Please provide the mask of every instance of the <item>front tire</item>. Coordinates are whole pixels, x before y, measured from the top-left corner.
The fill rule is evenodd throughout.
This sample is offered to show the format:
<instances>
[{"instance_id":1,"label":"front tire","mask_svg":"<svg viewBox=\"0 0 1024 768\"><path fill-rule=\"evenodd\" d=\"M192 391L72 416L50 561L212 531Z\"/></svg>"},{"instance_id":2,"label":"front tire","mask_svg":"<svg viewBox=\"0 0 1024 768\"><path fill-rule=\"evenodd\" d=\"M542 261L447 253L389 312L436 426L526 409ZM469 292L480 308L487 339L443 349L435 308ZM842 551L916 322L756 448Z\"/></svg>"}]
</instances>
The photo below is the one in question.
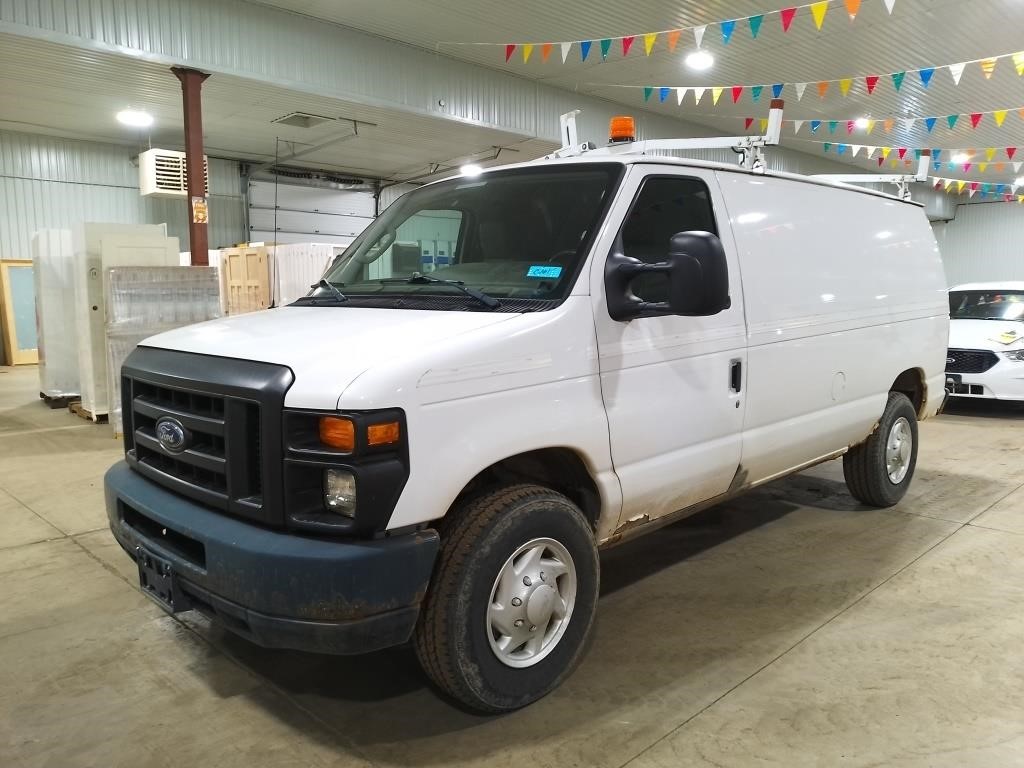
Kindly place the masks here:
<instances>
[{"instance_id":1,"label":"front tire","mask_svg":"<svg viewBox=\"0 0 1024 768\"><path fill-rule=\"evenodd\" d=\"M844 455L843 466L847 487L855 498L865 504L876 507L890 507L899 502L908 490L915 470L918 448L917 415L909 399L901 393L890 392L887 404L876 430L865 442L852 448Z\"/></svg>"},{"instance_id":2,"label":"front tire","mask_svg":"<svg viewBox=\"0 0 1024 768\"><path fill-rule=\"evenodd\" d=\"M494 490L459 506L444 520L441 549L434 578L424 601L415 636L415 650L426 675L447 694L473 710L495 714L518 709L546 695L566 678L579 660L592 625L598 593L599 563L592 529L580 510L564 496L541 486L523 484Z\"/></svg>"}]
</instances>

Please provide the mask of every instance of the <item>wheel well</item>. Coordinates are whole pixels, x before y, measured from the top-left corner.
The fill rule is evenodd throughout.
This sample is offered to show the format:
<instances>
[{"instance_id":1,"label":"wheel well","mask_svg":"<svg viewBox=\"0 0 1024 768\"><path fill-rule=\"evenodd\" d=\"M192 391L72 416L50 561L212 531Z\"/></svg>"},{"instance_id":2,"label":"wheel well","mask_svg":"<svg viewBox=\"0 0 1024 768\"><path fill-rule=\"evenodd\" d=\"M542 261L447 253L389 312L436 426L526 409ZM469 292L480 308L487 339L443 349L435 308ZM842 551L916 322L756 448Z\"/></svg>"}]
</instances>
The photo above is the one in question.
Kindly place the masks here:
<instances>
[{"instance_id":1,"label":"wheel well","mask_svg":"<svg viewBox=\"0 0 1024 768\"><path fill-rule=\"evenodd\" d=\"M925 386L923 374L919 368L905 370L899 375L889 389L893 392L899 392L906 395L913 405L916 411L920 414L925 398Z\"/></svg>"},{"instance_id":2,"label":"wheel well","mask_svg":"<svg viewBox=\"0 0 1024 768\"><path fill-rule=\"evenodd\" d=\"M595 530L600 513L600 496L596 484L582 458L573 450L566 448L546 448L523 453L501 460L483 470L470 481L458 496L456 503L496 486L519 482L527 482L542 485L563 494L577 505Z\"/></svg>"}]
</instances>

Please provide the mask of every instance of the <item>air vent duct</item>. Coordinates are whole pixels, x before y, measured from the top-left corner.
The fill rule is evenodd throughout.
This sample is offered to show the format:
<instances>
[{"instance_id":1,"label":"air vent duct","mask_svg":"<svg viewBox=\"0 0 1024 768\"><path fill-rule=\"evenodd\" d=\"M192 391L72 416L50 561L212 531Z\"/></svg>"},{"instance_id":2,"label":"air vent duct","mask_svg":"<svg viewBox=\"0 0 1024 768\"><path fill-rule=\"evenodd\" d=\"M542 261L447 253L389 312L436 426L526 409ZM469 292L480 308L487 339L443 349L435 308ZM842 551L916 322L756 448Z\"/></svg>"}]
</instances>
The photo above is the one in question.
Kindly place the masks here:
<instances>
[{"instance_id":1,"label":"air vent duct","mask_svg":"<svg viewBox=\"0 0 1024 768\"><path fill-rule=\"evenodd\" d=\"M142 197L185 198L188 193L188 180L186 164L186 153L161 149L151 149L139 155L139 184ZM204 154L204 188L207 195L209 185L208 160Z\"/></svg>"}]
</instances>

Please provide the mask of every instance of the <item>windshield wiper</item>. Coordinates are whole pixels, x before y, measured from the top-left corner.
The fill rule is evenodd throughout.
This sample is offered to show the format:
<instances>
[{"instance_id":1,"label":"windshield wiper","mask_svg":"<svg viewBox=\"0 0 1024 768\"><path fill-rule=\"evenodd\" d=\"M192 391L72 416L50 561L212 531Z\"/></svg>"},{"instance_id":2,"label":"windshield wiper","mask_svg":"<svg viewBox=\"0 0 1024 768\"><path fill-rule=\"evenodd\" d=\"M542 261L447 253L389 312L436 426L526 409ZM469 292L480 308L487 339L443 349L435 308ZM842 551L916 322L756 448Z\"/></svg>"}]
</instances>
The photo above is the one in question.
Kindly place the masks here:
<instances>
[{"instance_id":1,"label":"windshield wiper","mask_svg":"<svg viewBox=\"0 0 1024 768\"><path fill-rule=\"evenodd\" d=\"M335 299L340 302L344 302L349 300L347 296L340 291L336 285L325 278L321 278L317 283L311 286L311 288L323 288L330 292ZM312 299L317 297L308 297Z\"/></svg>"},{"instance_id":2,"label":"windshield wiper","mask_svg":"<svg viewBox=\"0 0 1024 768\"><path fill-rule=\"evenodd\" d=\"M464 281L443 279L420 273L415 273L407 278L387 278L378 280L379 283L432 284L438 284L452 286L469 296L488 308L493 309L501 306L500 302L495 298L477 289L465 285Z\"/></svg>"}]
</instances>

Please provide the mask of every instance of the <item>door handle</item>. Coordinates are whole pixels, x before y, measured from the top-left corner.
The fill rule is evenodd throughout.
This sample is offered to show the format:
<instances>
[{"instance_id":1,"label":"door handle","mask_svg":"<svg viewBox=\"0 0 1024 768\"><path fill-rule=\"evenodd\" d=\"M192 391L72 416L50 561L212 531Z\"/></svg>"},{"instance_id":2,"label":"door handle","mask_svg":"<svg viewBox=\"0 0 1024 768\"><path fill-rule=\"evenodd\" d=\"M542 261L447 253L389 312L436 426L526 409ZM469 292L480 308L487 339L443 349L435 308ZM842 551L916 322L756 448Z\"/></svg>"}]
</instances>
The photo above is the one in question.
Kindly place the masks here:
<instances>
[{"instance_id":1,"label":"door handle","mask_svg":"<svg viewBox=\"0 0 1024 768\"><path fill-rule=\"evenodd\" d=\"M738 393L741 391L742 385L742 361L738 360L731 361L730 374L730 387L733 392Z\"/></svg>"}]
</instances>

